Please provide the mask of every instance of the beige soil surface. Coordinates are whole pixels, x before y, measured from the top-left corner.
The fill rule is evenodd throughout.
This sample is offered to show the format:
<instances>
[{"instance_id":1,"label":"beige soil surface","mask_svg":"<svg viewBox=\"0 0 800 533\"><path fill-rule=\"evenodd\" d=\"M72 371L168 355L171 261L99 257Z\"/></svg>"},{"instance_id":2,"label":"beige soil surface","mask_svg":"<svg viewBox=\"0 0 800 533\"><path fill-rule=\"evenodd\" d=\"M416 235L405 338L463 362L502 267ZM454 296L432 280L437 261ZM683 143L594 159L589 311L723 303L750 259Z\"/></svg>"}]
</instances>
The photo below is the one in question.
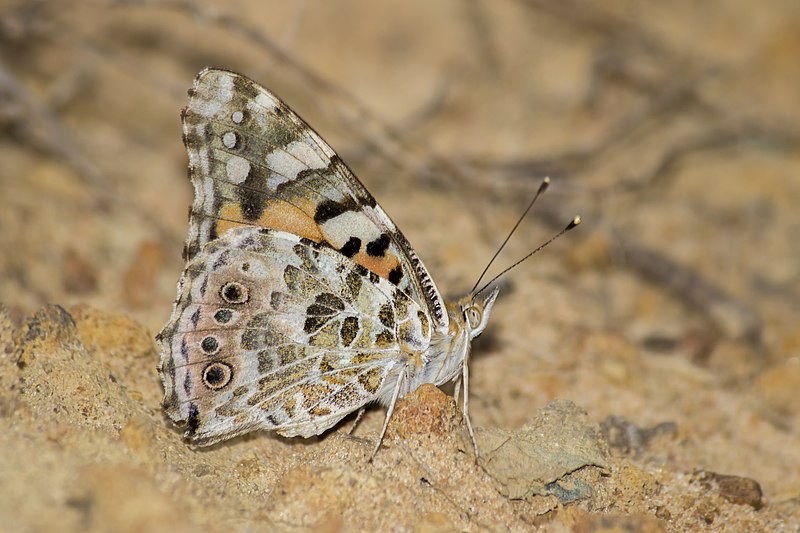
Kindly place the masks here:
<instances>
[{"instance_id":1,"label":"beige soil surface","mask_svg":"<svg viewBox=\"0 0 800 533\"><path fill-rule=\"evenodd\" d=\"M800 35L800 4L795 0L622 1L470 0L361 2L136 0L50 1L0 1L0 303L0 513L3 531L373 531L688 531L800 531ZM335 147L407 235L446 295L468 290L545 175L554 183L505 249L493 272L523 256L579 213L585 223L506 276L486 334L475 343L471 365L471 414L486 456L476 466L451 396L427 387L405 399L373 464L366 463L385 411L372 408L351 437L348 420L321 438L302 440L257 433L202 450L188 446L162 413L154 336L171 312L191 194L178 115L195 74L210 64L242 72L278 93Z\"/></svg>"}]
</instances>

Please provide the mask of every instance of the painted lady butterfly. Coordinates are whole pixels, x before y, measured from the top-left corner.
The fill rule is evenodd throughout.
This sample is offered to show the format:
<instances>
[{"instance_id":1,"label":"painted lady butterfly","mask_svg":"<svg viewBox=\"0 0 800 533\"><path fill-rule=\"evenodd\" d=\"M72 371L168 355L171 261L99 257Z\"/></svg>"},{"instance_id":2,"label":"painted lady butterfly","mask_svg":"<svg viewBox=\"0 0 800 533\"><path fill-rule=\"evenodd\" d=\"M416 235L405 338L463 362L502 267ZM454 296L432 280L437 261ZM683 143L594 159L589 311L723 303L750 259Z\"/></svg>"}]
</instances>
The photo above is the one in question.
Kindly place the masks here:
<instances>
[{"instance_id":1,"label":"painted lady butterfly","mask_svg":"<svg viewBox=\"0 0 800 533\"><path fill-rule=\"evenodd\" d=\"M376 400L388 408L379 446L397 399L425 383L440 385L453 380L463 387L463 413L468 429L468 358L471 341L483 331L498 292L495 288L483 297L471 293L454 302L445 301L417 255L377 202L330 147L284 103L255 82L229 71L206 69L197 76L182 115L184 140L189 156L189 174L195 190L184 254L187 264L180 279L172 316L157 337L162 349L160 373L165 391L163 406L172 421L186 426L185 436L195 444L207 445L255 430L275 430L281 435L308 437L321 434L349 414Z\"/></svg>"}]
</instances>

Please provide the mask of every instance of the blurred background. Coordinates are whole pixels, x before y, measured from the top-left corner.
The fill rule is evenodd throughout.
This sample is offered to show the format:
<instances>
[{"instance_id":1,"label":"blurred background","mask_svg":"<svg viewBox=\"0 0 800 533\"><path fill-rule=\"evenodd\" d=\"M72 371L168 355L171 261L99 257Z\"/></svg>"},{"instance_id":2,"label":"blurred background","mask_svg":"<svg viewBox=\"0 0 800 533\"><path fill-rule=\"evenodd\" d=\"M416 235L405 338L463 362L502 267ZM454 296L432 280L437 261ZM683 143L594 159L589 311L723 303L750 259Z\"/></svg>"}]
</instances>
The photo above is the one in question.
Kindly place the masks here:
<instances>
[{"instance_id":1,"label":"blurred background","mask_svg":"<svg viewBox=\"0 0 800 533\"><path fill-rule=\"evenodd\" d=\"M192 0L62 1L0 0L0 300L18 323L43 304L84 305L133 318L154 333L166 322L183 262L180 257L191 196L179 117L194 76L205 66L218 66L246 74L281 97L338 151L408 237L446 295L468 291L546 175L554 182L496 262L493 272L519 259L580 213L584 224L506 276L488 331L476 347L472 370L473 419L477 424L519 428L536 407L557 396L573 399L597 422L618 414L645 426L675 421L680 437L668 460L678 470L709 467L758 479L776 512L797 518L800 512L800 244L800 4L796 0L620 1L535 0L239 1L220 3ZM155 355L141 370L157 386Z\"/></svg>"}]
</instances>

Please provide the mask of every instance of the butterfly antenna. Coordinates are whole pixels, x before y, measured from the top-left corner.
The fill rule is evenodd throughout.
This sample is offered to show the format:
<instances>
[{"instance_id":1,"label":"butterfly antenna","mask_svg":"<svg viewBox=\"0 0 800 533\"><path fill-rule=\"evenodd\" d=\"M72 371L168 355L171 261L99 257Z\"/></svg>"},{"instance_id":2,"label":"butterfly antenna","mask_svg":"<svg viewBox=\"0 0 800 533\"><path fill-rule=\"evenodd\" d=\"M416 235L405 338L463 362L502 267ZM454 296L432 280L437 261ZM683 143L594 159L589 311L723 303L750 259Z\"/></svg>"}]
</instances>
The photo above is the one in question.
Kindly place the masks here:
<instances>
[{"instance_id":1,"label":"butterfly antenna","mask_svg":"<svg viewBox=\"0 0 800 533\"><path fill-rule=\"evenodd\" d=\"M567 226L524 257L505 269L493 278L479 290L471 294L477 295L484 291L502 276L543 249L567 232L578 226L581 222L580 216L576 216Z\"/></svg>"},{"instance_id":2,"label":"butterfly antenna","mask_svg":"<svg viewBox=\"0 0 800 533\"><path fill-rule=\"evenodd\" d=\"M470 293L476 294L475 290L478 286L495 260L504 248L507 243L539 197L548 187L551 181L549 177L545 177L539 187L533 198L523 213L519 218L503 242L489 261L471 290Z\"/></svg>"}]
</instances>

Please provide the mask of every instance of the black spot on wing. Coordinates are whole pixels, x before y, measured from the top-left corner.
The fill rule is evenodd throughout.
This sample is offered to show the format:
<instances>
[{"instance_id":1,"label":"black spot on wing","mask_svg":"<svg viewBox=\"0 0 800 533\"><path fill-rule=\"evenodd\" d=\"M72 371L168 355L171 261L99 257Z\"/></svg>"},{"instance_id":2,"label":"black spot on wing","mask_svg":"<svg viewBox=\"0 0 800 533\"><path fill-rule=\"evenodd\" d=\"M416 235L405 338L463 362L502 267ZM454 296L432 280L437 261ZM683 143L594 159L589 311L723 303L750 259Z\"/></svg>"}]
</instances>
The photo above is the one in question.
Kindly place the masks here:
<instances>
[{"instance_id":1,"label":"black spot on wing","mask_svg":"<svg viewBox=\"0 0 800 533\"><path fill-rule=\"evenodd\" d=\"M350 346L358 334L359 328L359 321L357 317L349 316L343 320L340 332L340 336L343 346Z\"/></svg>"},{"instance_id":2,"label":"black spot on wing","mask_svg":"<svg viewBox=\"0 0 800 533\"><path fill-rule=\"evenodd\" d=\"M198 409L196 405L192 403L189 407L187 421L187 430L186 434L191 437L195 434L199 425L199 413Z\"/></svg>"},{"instance_id":3,"label":"black spot on wing","mask_svg":"<svg viewBox=\"0 0 800 533\"><path fill-rule=\"evenodd\" d=\"M217 323L221 325L226 324L232 319L233 313L230 309L224 309L224 308L216 311L214 315L214 319Z\"/></svg>"},{"instance_id":4,"label":"black spot on wing","mask_svg":"<svg viewBox=\"0 0 800 533\"><path fill-rule=\"evenodd\" d=\"M214 362L207 366L203 372L203 382L205 386L212 390L218 390L224 387L230 383L233 377L233 371L230 365L220 362Z\"/></svg>"},{"instance_id":5,"label":"black spot on wing","mask_svg":"<svg viewBox=\"0 0 800 533\"><path fill-rule=\"evenodd\" d=\"M241 212L245 221L252 222L258 220L263 214L266 207L266 198L268 191L264 190L267 185L268 173L270 171L259 165L250 165L250 169L247 176L241 186L236 188L236 192L240 205Z\"/></svg>"},{"instance_id":6,"label":"black spot on wing","mask_svg":"<svg viewBox=\"0 0 800 533\"><path fill-rule=\"evenodd\" d=\"M215 385L222 381L224 379L224 375L222 371L221 371L219 367L213 367L208 369L206 373L206 379L210 384Z\"/></svg>"},{"instance_id":7,"label":"black spot on wing","mask_svg":"<svg viewBox=\"0 0 800 533\"><path fill-rule=\"evenodd\" d=\"M402 267L398 264L396 267L389 272L388 280L393 284L398 285L402 281L403 275Z\"/></svg>"},{"instance_id":8,"label":"black spot on wing","mask_svg":"<svg viewBox=\"0 0 800 533\"><path fill-rule=\"evenodd\" d=\"M331 293L322 293L317 296L315 300L317 304L323 305L332 310L339 311L344 310L344 302L339 298L335 295Z\"/></svg>"},{"instance_id":9,"label":"black spot on wing","mask_svg":"<svg viewBox=\"0 0 800 533\"><path fill-rule=\"evenodd\" d=\"M304 325L304 332L309 334L317 331L321 328L326 324L327 324L331 317L330 316L308 315L306 318ZM309 311L312 310L310 306Z\"/></svg>"},{"instance_id":10,"label":"black spot on wing","mask_svg":"<svg viewBox=\"0 0 800 533\"><path fill-rule=\"evenodd\" d=\"M310 317L330 317L338 312L324 305L315 303L308 306L306 310L306 315Z\"/></svg>"},{"instance_id":11,"label":"black spot on wing","mask_svg":"<svg viewBox=\"0 0 800 533\"><path fill-rule=\"evenodd\" d=\"M353 256L360 251L361 245L361 240L356 237L351 237L339 251L345 256L349 258Z\"/></svg>"},{"instance_id":12,"label":"black spot on wing","mask_svg":"<svg viewBox=\"0 0 800 533\"><path fill-rule=\"evenodd\" d=\"M307 317L304 326L305 333L311 333L318 330L330 321L333 316L344 310L344 302L332 293L322 293L316 297L315 303L311 304L306 311Z\"/></svg>"},{"instance_id":13,"label":"black spot on wing","mask_svg":"<svg viewBox=\"0 0 800 533\"><path fill-rule=\"evenodd\" d=\"M320 203L317 207L314 217L315 222L321 224L346 212L352 210L347 205L330 200L327 200Z\"/></svg>"},{"instance_id":14,"label":"black spot on wing","mask_svg":"<svg viewBox=\"0 0 800 533\"><path fill-rule=\"evenodd\" d=\"M381 306L379 310L378 317L381 323L386 327L390 329L393 329L395 325L394 322L394 312L392 307L390 303L386 303Z\"/></svg>"},{"instance_id":15,"label":"black spot on wing","mask_svg":"<svg viewBox=\"0 0 800 533\"><path fill-rule=\"evenodd\" d=\"M246 303L249 299L249 290L243 284L233 281L231 281L224 284L220 290L220 295L222 299L231 304L241 304Z\"/></svg>"},{"instance_id":16,"label":"black spot on wing","mask_svg":"<svg viewBox=\"0 0 800 533\"><path fill-rule=\"evenodd\" d=\"M345 296L349 302L352 302L358 298L362 285L362 276L353 271L349 271L345 277L345 286L346 292Z\"/></svg>"},{"instance_id":17,"label":"black spot on wing","mask_svg":"<svg viewBox=\"0 0 800 533\"><path fill-rule=\"evenodd\" d=\"M385 252L388 248L390 244L390 240L388 235L384 233L376 239L368 243L366 247L366 251L370 256L377 257L383 256Z\"/></svg>"},{"instance_id":18,"label":"black spot on wing","mask_svg":"<svg viewBox=\"0 0 800 533\"><path fill-rule=\"evenodd\" d=\"M216 353L219 349L219 341L213 336L209 335L201 341L201 349L207 354L212 354Z\"/></svg>"}]
</instances>

